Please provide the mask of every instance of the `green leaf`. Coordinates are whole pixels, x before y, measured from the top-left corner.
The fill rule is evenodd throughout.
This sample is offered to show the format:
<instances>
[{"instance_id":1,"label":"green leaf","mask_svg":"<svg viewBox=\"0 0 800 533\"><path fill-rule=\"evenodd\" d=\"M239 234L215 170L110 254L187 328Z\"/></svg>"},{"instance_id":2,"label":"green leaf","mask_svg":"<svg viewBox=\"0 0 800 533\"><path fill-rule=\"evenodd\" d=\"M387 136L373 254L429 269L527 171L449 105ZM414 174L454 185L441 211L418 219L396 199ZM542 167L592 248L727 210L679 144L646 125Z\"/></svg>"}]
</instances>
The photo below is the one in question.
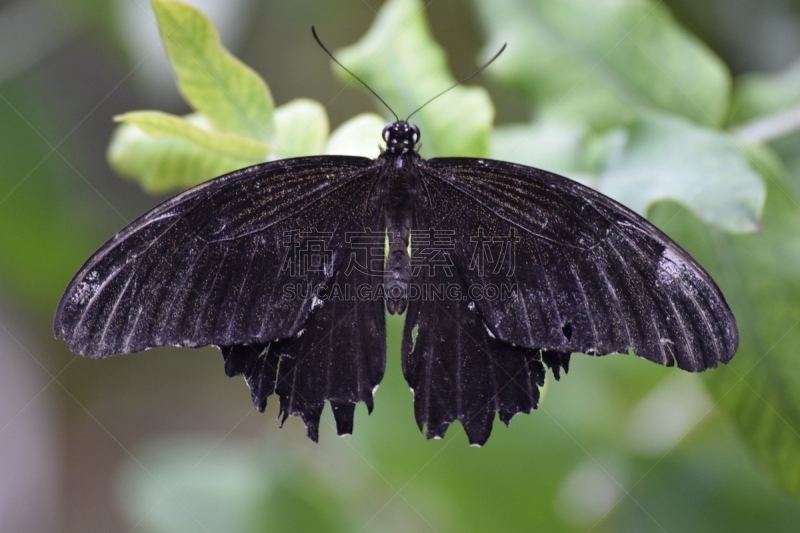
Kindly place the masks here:
<instances>
[{"instance_id":1,"label":"green leaf","mask_svg":"<svg viewBox=\"0 0 800 533\"><path fill-rule=\"evenodd\" d=\"M278 108L275 115L276 125L276 131L274 143L275 149L272 159L277 159L310 155L322 153L329 133L329 124L327 114L324 107L318 102L308 99L296 99Z\"/></svg>"},{"instance_id":2,"label":"green leaf","mask_svg":"<svg viewBox=\"0 0 800 533\"><path fill-rule=\"evenodd\" d=\"M706 222L731 232L748 232L757 230L766 192L762 180L750 167L747 159L731 136L724 133L696 126L682 119L663 115L649 114L628 128L626 141L617 154L611 154L600 176L599 190L642 214L655 202L666 199L678 201Z\"/></svg>"},{"instance_id":3,"label":"green leaf","mask_svg":"<svg viewBox=\"0 0 800 533\"><path fill-rule=\"evenodd\" d=\"M374 159L380 155L381 146L384 144L381 138L381 132L386 123L385 119L373 113L363 113L345 122L331 134L325 149L326 154L361 156Z\"/></svg>"},{"instance_id":4,"label":"green leaf","mask_svg":"<svg viewBox=\"0 0 800 533\"><path fill-rule=\"evenodd\" d=\"M210 20L198 9L175 0L151 0L158 20L159 28L166 51L176 76L179 90L187 102L196 110L206 116L214 129L222 132L246 136L269 144L274 134L273 102L268 87L262 78L223 48L217 31Z\"/></svg>"},{"instance_id":5,"label":"green leaf","mask_svg":"<svg viewBox=\"0 0 800 533\"><path fill-rule=\"evenodd\" d=\"M226 173L265 161L270 148L257 141L236 135L213 132L204 115L196 114L178 117L158 112L131 112L118 117L123 124L114 132L108 151L109 162L117 172L140 183L149 192L155 193L190 187ZM317 101L298 99L276 109L277 132L275 137L276 149L269 157L273 159L318 154L322 153L328 133L328 119L323 107Z\"/></svg>"},{"instance_id":6,"label":"green leaf","mask_svg":"<svg viewBox=\"0 0 800 533\"><path fill-rule=\"evenodd\" d=\"M507 52L487 71L503 82L517 89L550 116L588 121L594 128L606 128L632 121L643 108L674 112L700 124L718 125L727 111L730 81L726 66L698 40L679 26L662 3L648 0L519 0L497 3L473 0L490 38L485 53L494 53L504 41L508 43Z\"/></svg>"},{"instance_id":7,"label":"green leaf","mask_svg":"<svg viewBox=\"0 0 800 533\"><path fill-rule=\"evenodd\" d=\"M216 31L211 22L195 8L172 0L152 0L168 54L177 75L179 87L187 100L198 112L183 118L156 111L130 112L117 118L123 124L117 129L108 149L108 159L119 173L141 182L142 186L152 192L188 187L237 169L272 159L301 156L322 153L329 131L328 119L323 105L308 99L295 100L273 111L272 99L263 80L222 48Z\"/></svg>"},{"instance_id":8,"label":"green leaf","mask_svg":"<svg viewBox=\"0 0 800 533\"><path fill-rule=\"evenodd\" d=\"M448 71L444 53L431 37L422 2L418 0L388 0L382 8L368 33L356 44L337 52L337 57L376 91L403 118L456 81ZM426 107L412 118L422 131L422 149L425 156L436 155L487 156L488 141L494 110L488 95L482 88L459 86ZM335 70L345 81L352 82L352 78L337 66Z\"/></svg>"},{"instance_id":9,"label":"green leaf","mask_svg":"<svg viewBox=\"0 0 800 533\"><path fill-rule=\"evenodd\" d=\"M115 117L116 121L135 125L148 135L157 139L168 137L175 137L184 139L191 142L200 147L228 156L236 158L261 160L265 159L269 151L269 147L261 143L239 135L219 133L205 128L200 127L181 117L157 111L141 111L126 113Z\"/></svg>"},{"instance_id":10,"label":"green leaf","mask_svg":"<svg viewBox=\"0 0 800 533\"><path fill-rule=\"evenodd\" d=\"M760 233L750 235L728 235L710 231L690 217L668 216L670 233L707 267L721 287L736 316L740 331L740 348L730 364L704 374L704 380L717 400L730 414L731 419L763 469L778 486L800 499L800 374L797 356L800 351L800 271L800 197L789 185L778 160L767 147L749 148L750 161L767 176L768 192Z\"/></svg>"},{"instance_id":11,"label":"green leaf","mask_svg":"<svg viewBox=\"0 0 800 533\"><path fill-rule=\"evenodd\" d=\"M135 124L122 124L115 131L109 146L107 154L111 166L119 173L140 183L143 188L152 193L156 193L191 187L212 178L243 167L262 162L264 158L252 158L232 157L207 148L181 137L169 137L155 138L149 135ZM202 115L196 114L185 117L188 122L200 128L208 128L208 123Z\"/></svg>"}]
</instances>

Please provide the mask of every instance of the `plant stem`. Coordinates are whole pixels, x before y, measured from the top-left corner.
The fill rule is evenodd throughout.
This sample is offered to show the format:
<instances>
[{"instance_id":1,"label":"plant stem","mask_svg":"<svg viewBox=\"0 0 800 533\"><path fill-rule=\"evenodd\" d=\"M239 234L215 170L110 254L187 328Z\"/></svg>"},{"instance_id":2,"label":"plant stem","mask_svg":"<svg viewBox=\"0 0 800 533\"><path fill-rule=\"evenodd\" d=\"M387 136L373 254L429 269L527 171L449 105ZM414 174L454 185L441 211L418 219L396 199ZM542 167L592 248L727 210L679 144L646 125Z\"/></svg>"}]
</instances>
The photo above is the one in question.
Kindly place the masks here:
<instances>
[{"instance_id":1,"label":"plant stem","mask_svg":"<svg viewBox=\"0 0 800 533\"><path fill-rule=\"evenodd\" d=\"M765 118L760 118L733 129L733 133L749 144L760 144L780 138L795 132L800 131L800 104L785 111L771 115Z\"/></svg>"}]
</instances>

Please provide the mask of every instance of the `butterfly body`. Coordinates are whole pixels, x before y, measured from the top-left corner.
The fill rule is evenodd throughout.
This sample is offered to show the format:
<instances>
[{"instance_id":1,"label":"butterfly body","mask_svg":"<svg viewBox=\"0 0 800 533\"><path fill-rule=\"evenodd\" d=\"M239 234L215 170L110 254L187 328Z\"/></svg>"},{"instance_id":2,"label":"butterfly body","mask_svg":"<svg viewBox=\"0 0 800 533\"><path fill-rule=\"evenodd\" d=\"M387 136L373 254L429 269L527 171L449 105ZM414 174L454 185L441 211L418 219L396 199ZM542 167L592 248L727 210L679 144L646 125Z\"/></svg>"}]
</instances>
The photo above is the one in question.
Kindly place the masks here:
<instances>
[{"instance_id":1,"label":"butterfly body","mask_svg":"<svg viewBox=\"0 0 800 533\"><path fill-rule=\"evenodd\" d=\"M393 315L403 313L407 305L408 287L412 280L411 262L408 253L408 247L414 212L414 206L419 204L421 183L419 174L415 172L416 164L420 159L414 148L420 137L417 127L402 121L385 126L383 134L387 147L378 160L382 165L378 180L386 191L384 204L384 216L389 248L386 262L384 288L388 312Z\"/></svg>"},{"instance_id":2,"label":"butterfly body","mask_svg":"<svg viewBox=\"0 0 800 533\"><path fill-rule=\"evenodd\" d=\"M352 432L355 404L363 401L372 410L373 392L383 377L386 359L385 312L406 315L402 346L403 373L413 390L416 420L428 437L441 437L454 420L460 421L473 445L487 441L496 412L506 425L514 414L536 409L547 366L558 376L574 352L599 355L630 352L659 363L697 372L731 360L739 342L735 320L715 282L685 251L640 216L599 193L563 177L533 168L500 161L465 158L422 159L416 151L420 130L401 120L384 129L386 148L377 160L343 156L304 157L261 164L212 180L161 204L123 229L88 260L69 285L57 309L54 329L74 352L98 358L165 345L221 347L228 376L243 374L259 411L272 393L279 395L282 414L302 416L310 438L317 440L320 416L326 402L330 403L340 434Z\"/></svg>"}]
</instances>

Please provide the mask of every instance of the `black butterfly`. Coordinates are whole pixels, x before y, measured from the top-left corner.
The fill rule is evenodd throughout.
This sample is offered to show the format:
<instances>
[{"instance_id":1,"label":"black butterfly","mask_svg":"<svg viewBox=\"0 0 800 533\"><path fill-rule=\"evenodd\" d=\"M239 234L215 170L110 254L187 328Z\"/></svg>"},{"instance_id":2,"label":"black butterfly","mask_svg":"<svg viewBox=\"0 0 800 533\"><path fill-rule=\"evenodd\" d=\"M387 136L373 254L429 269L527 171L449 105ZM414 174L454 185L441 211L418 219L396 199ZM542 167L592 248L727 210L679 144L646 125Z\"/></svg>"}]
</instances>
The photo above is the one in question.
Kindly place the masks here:
<instances>
[{"instance_id":1,"label":"black butterfly","mask_svg":"<svg viewBox=\"0 0 800 533\"><path fill-rule=\"evenodd\" d=\"M344 156L303 157L252 166L204 183L163 203L124 228L91 257L70 283L59 305L53 327L74 352L96 359L165 345L221 347L228 377L243 373L257 408L264 411L268 395L279 394L282 416L300 415L314 441L325 401L330 402L339 434L351 433L355 404L364 401L371 412L374 392L384 373L386 348L384 310L407 314L402 349L403 372L414 393L416 420L429 438L442 436L451 422L459 419L473 445L487 441L496 411L506 425L514 414L536 408L547 364L557 379L574 351L596 355L631 352L661 364L698 372L730 360L739 344L735 320L715 282L686 252L646 220L606 196L566 178L534 168L499 161L465 158L422 159L414 149L420 138L416 126L400 120L384 128L385 150L376 160Z\"/></svg>"},{"instance_id":2,"label":"black butterfly","mask_svg":"<svg viewBox=\"0 0 800 533\"><path fill-rule=\"evenodd\" d=\"M628 351L661 364L698 372L729 361L739 345L736 321L714 281L684 250L640 216L602 194L566 178L534 168L499 161L465 158L422 159L415 150L421 136L416 125L398 119L383 130L386 148L376 160L344 156L303 157L260 164L214 179L168 200L124 228L90 258L72 280L58 306L53 329L75 353L97 358L167 345L221 347L227 376L244 375L256 407L262 412L270 395L278 393L282 416L301 415L310 438L317 441L320 417L326 400L331 405L339 435L352 433L355 404L363 401L372 412L373 395L384 374L386 356L385 313L407 313L402 348L403 372L414 394L415 418L428 437L442 437L450 423L459 419L471 444L483 444L491 433L495 412L507 426L513 414L535 410L548 365L557 380L574 352L598 355ZM488 63L459 82L476 75L501 54L503 48Z\"/></svg>"}]
</instances>

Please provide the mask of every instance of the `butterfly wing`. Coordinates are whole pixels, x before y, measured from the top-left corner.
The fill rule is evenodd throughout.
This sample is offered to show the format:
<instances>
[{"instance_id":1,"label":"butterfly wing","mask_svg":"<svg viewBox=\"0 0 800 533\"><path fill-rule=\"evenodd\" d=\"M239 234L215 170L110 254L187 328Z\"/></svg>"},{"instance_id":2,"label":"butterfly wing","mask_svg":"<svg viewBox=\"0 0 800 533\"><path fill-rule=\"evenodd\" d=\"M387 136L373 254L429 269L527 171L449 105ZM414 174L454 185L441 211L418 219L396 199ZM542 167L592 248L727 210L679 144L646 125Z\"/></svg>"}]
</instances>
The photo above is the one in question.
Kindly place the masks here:
<instances>
[{"instance_id":1,"label":"butterfly wing","mask_svg":"<svg viewBox=\"0 0 800 533\"><path fill-rule=\"evenodd\" d=\"M303 328L292 337L279 341L222 347L226 372L230 376L242 374L251 388L253 403L263 413L269 395L277 393L280 399L280 410L285 420L288 415L301 416L305 423L309 438L317 442L319 421L326 400L330 402L339 434L352 434L355 403L364 402L371 413L373 406L373 391L382 379L385 368L385 329L384 302L382 298L354 298L344 294L337 297L330 288L337 287L369 287L372 294L381 282L380 271L370 272L339 267L320 297Z\"/></svg>"},{"instance_id":2,"label":"butterfly wing","mask_svg":"<svg viewBox=\"0 0 800 533\"><path fill-rule=\"evenodd\" d=\"M323 304L324 294L309 293L308 288L323 286L332 280L361 281L353 277L366 274L343 272L348 256L347 234L381 227L378 207L369 198L376 177L375 162L365 158L324 156L272 162L243 169L200 185L161 204L129 225L96 252L71 281L58 307L54 325L55 335L63 335L71 351L96 358L166 345L189 346L217 345L223 348L228 375L244 374L253 391L253 400L262 411L269 393L279 392L284 413L302 415L308 424L318 419L325 399L351 410L356 401L371 401L371 390L381 379L385 363L383 312L375 313L376 302L351 301L344 305ZM361 327L367 314L381 321L374 327ZM345 346L341 343L348 335L354 341ZM344 412L343 429L347 429L347 416Z\"/></svg>"},{"instance_id":3,"label":"butterfly wing","mask_svg":"<svg viewBox=\"0 0 800 533\"><path fill-rule=\"evenodd\" d=\"M606 196L568 179L536 169L504 162L461 158L422 160L417 167L425 190L418 203L430 214L415 227L451 233L449 254L455 267L451 275L443 271L434 284L448 281L461 287L461 297L437 302L412 302L406 326L404 352L406 376L415 391L418 423L428 425L428 436L438 436L444 431L436 425L457 419L477 421L499 411L502 420L510 418L509 409L526 411L535 406L535 394L528 401L502 402L503 394L520 393L540 380L541 361L559 369L574 351L598 355L630 352L659 363L697 372L731 360L739 342L735 319L715 283L694 259L649 222ZM506 351L534 354L523 370L520 362L506 363ZM485 373L474 374L465 360L484 356ZM483 400L479 415L463 403L470 396ZM475 439L465 423L470 442L479 443L489 432L475 429ZM425 255L412 239L412 256ZM415 284L428 281L417 276ZM438 314L434 307L448 308Z\"/></svg>"}]
</instances>

